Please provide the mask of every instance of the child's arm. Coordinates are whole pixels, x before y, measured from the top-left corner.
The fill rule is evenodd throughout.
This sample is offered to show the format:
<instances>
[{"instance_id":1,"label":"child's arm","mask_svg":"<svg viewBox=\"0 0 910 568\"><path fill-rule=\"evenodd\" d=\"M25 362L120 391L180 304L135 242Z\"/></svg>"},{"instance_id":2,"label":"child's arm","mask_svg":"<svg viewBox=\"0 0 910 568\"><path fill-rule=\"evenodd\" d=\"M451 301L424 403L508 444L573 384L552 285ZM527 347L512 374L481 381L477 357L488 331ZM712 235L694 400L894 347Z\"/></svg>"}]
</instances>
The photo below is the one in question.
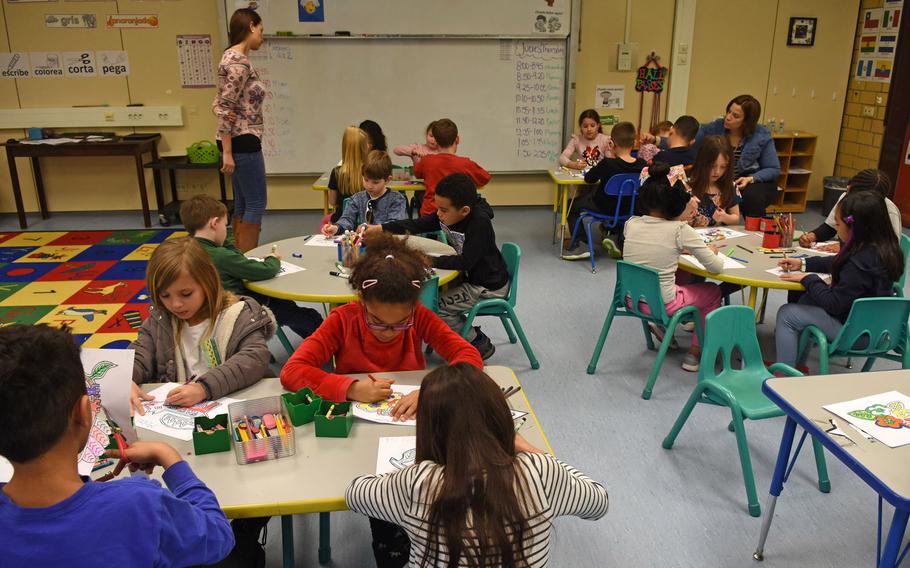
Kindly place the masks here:
<instances>
[{"instance_id":1,"label":"child's arm","mask_svg":"<svg viewBox=\"0 0 910 568\"><path fill-rule=\"evenodd\" d=\"M204 383L211 395L211 399L217 399L236 391L254 384L264 377L270 371L268 367L270 354L267 344L266 330L260 327L254 330L241 339L236 351L219 365L211 369L196 380L200 383ZM269 317L263 314L259 317Z\"/></svg>"},{"instance_id":2,"label":"child's arm","mask_svg":"<svg viewBox=\"0 0 910 568\"><path fill-rule=\"evenodd\" d=\"M339 227L337 233L342 234L346 231L351 231L355 230L358 224L357 221L358 217L363 217L361 214L361 207L362 201L356 197L356 195L347 201L347 205L341 216L335 224Z\"/></svg>"},{"instance_id":3,"label":"child's arm","mask_svg":"<svg viewBox=\"0 0 910 568\"><path fill-rule=\"evenodd\" d=\"M709 272L716 274L723 272L724 261L711 249L706 245L700 235L691 227L687 224L680 224L680 230L678 234L678 240L677 244L680 249L686 249L690 251Z\"/></svg>"},{"instance_id":4,"label":"child's arm","mask_svg":"<svg viewBox=\"0 0 910 568\"><path fill-rule=\"evenodd\" d=\"M575 152L576 146L576 136L573 135L567 144L559 157L559 162L560 166L577 167L582 160L571 160L572 156Z\"/></svg>"},{"instance_id":5,"label":"child's arm","mask_svg":"<svg viewBox=\"0 0 910 568\"><path fill-rule=\"evenodd\" d=\"M281 262L277 256L269 256L261 260L249 258L237 249L232 247L227 249L231 254L221 254L216 265L219 271L241 279L256 281L263 280L275 277L280 272Z\"/></svg>"},{"instance_id":6,"label":"child's arm","mask_svg":"<svg viewBox=\"0 0 910 568\"><path fill-rule=\"evenodd\" d=\"M856 263L850 261L846 262L841 266L837 284L829 286L816 272L823 273L829 273L835 256L811 257L806 260L806 269L811 273L804 276L801 281L811 299L830 315L847 314L855 300L866 295L868 290L867 283L871 283L872 279L865 275Z\"/></svg>"},{"instance_id":7,"label":"child's arm","mask_svg":"<svg viewBox=\"0 0 910 568\"><path fill-rule=\"evenodd\" d=\"M413 158L422 156L426 153L422 151L422 145L418 143L398 146L393 149L393 153L400 156L405 156Z\"/></svg>"},{"instance_id":8,"label":"child's arm","mask_svg":"<svg viewBox=\"0 0 910 568\"><path fill-rule=\"evenodd\" d=\"M449 327L435 314L421 304L417 305L415 317L415 324L418 335L450 365L461 362L469 363L478 368L483 369L483 362L476 348Z\"/></svg>"},{"instance_id":9,"label":"child's arm","mask_svg":"<svg viewBox=\"0 0 910 568\"><path fill-rule=\"evenodd\" d=\"M467 173L473 180L478 187L486 186L491 181L491 174L472 160Z\"/></svg>"},{"instance_id":10,"label":"child's arm","mask_svg":"<svg viewBox=\"0 0 910 568\"><path fill-rule=\"evenodd\" d=\"M414 234L436 231L440 230L439 219L435 213L422 216L412 220L406 218L401 220L388 222L381 225L382 230L397 234L403 234L407 232Z\"/></svg>"},{"instance_id":11,"label":"child's arm","mask_svg":"<svg viewBox=\"0 0 910 568\"><path fill-rule=\"evenodd\" d=\"M419 179L424 179L425 173L426 173L427 161L426 159L421 159L419 162L415 162L413 168L414 176Z\"/></svg>"},{"instance_id":12,"label":"child's arm","mask_svg":"<svg viewBox=\"0 0 910 568\"><path fill-rule=\"evenodd\" d=\"M146 382L153 382L157 375L156 364L154 335L150 328L158 323L152 319L155 316L149 316L143 323L139 331L136 339L130 344L129 348L135 351L132 378L133 382L137 384L142 384Z\"/></svg>"},{"instance_id":13,"label":"child's arm","mask_svg":"<svg viewBox=\"0 0 910 568\"><path fill-rule=\"evenodd\" d=\"M386 222L395 221L408 219L406 207L406 197L396 192L385 198L390 200L390 206L386 212L387 218L383 221Z\"/></svg>"},{"instance_id":14,"label":"child's arm","mask_svg":"<svg viewBox=\"0 0 910 568\"><path fill-rule=\"evenodd\" d=\"M353 511L399 525L404 525L411 506L412 490L420 477L432 473L433 463L423 462L386 475L364 475L353 480L345 493L345 498L348 508Z\"/></svg>"},{"instance_id":15,"label":"child's arm","mask_svg":"<svg viewBox=\"0 0 910 568\"><path fill-rule=\"evenodd\" d=\"M735 204L725 210L721 208L716 208L713 217L715 222L727 225L735 225L739 223L740 217L740 209L738 204Z\"/></svg>"},{"instance_id":16,"label":"child's arm","mask_svg":"<svg viewBox=\"0 0 910 568\"><path fill-rule=\"evenodd\" d=\"M595 520L604 516L608 510L609 500L607 491L602 484L594 481L576 469L547 454L534 453L527 455L533 467L537 470L542 481L553 517L567 515L577 516L583 519Z\"/></svg>"},{"instance_id":17,"label":"child's arm","mask_svg":"<svg viewBox=\"0 0 910 568\"><path fill-rule=\"evenodd\" d=\"M495 240L495 234L491 222L486 217L482 217L486 221L479 221L480 217L474 216L479 219L471 223L470 229L465 231L465 238L461 254L450 255L433 258L433 266L437 268L464 271L470 271L481 260L488 249Z\"/></svg>"},{"instance_id":18,"label":"child's arm","mask_svg":"<svg viewBox=\"0 0 910 568\"><path fill-rule=\"evenodd\" d=\"M610 177L608 173L611 163L609 159L602 159L585 173L584 180L586 183L593 184L599 183L603 179Z\"/></svg>"},{"instance_id":19,"label":"child's arm","mask_svg":"<svg viewBox=\"0 0 910 568\"><path fill-rule=\"evenodd\" d=\"M305 339L285 364L280 374L281 384L286 390L294 392L308 386L318 395L328 400L337 401L347 401L347 392L354 379L343 375L323 371L322 367L343 347L345 337L342 318L333 310L315 332Z\"/></svg>"}]
</instances>

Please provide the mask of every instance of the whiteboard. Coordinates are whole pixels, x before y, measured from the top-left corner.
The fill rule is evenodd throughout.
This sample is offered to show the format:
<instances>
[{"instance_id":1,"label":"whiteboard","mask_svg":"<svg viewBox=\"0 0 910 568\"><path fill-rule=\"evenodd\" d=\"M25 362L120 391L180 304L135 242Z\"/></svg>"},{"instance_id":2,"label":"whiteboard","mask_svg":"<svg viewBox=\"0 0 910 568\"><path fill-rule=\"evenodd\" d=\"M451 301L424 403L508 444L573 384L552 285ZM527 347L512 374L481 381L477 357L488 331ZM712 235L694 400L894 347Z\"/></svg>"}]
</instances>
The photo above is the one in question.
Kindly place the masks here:
<instances>
[{"instance_id":1,"label":"whiteboard","mask_svg":"<svg viewBox=\"0 0 910 568\"><path fill-rule=\"evenodd\" d=\"M327 171L340 160L343 128L369 118L378 122L386 134L390 153L393 146L425 141L425 128L430 121L448 116L458 124L461 142L457 153L469 157L489 171L520 171L545 170L556 162L563 140L566 39L424 38L397 39L327 38L269 38L258 52L251 52L251 61L269 91L263 108L265 124L263 147L268 174L301 174ZM409 165L411 159L392 156L396 164Z\"/></svg>"},{"instance_id":2,"label":"whiteboard","mask_svg":"<svg viewBox=\"0 0 910 568\"><path fill-rule=\"evenodd\" d=\"M266 33L289 32L300 34L322 34L331 35L338 31L345 31L354 34L455 35L540 36L567 37L570 28L569 16L570 0L486 0L480 1L450 0L394 0L394 2L370 0L256 0L257 10L263 18ZM225 0L226 13L229 18L235 8L249 6L251 1Z\"/></svg>"}]
</instances>

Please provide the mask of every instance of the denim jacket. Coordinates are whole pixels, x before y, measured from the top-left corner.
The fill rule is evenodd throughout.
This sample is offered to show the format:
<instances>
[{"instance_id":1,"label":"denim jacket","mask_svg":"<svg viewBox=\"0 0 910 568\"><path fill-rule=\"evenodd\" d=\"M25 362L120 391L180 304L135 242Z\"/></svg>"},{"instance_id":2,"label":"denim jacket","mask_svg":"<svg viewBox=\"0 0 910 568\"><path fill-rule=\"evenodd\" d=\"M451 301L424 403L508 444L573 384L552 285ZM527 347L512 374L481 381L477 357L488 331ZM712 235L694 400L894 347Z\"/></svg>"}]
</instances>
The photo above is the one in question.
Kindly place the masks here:
<instances>
[{"instance_id":1,"label":"denim jacket","mask_svg":"<svg viewBox=\"0 0 910 568\"><path fill-rule=\"evenodd\" d=\"M777 182L780 174L780 164L771 134L763 125L756 125L755 132L747 138L743 138L743 147L737 170L740 176L752 176L755 182ZM696 148L700 143L703 137L707 135L726 135L723 123L723 118L719 118L710 123L701 125L696 138Z\"/></svg>"}]
</instances>

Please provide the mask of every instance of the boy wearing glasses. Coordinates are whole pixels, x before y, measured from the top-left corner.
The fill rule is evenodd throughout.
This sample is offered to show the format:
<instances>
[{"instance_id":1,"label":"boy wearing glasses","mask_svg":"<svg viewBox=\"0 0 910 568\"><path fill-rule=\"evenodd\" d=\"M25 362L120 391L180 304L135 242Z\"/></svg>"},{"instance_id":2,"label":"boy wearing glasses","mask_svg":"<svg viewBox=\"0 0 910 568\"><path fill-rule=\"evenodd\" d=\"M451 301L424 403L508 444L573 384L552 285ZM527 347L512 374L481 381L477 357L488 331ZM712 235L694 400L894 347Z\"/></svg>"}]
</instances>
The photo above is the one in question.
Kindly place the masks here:
<instances>
[{"instance_id":1,"label":"boy wearing glasses","mask_svg":"<svg viewBox=\"0 0 910 568\"><path fill-rule=\"evenodd\" d=\"M227 208L223 203L207 195L196 195L183 202L180 209L181 220L187 230L202 246L210 256L219 274L223 287L228 291L253 298L271 310L278 324L289 328L302 338L309 336L322 322L321 316L315 309L297 306L296 302L261 295L246 289L243 280L258 281L275 277L281 269L281 254L275 249L261 259L246 257L227 237Z\"/></svg>"},{"instance_id":2,"label":"boy wearing glasses","mask_svg":"<svg viewBox=\"0 0 910 568\"><path fill-rule=\"evenodd\" d=\"M363 166L362 181L364 189L349 198L342 214L336 224L327 224L322 227L322 232L327 238L346 231L355 231L360 224L375 225L407 218L405 197L399 193L388 190L386 184L391 180L392 164L388 154L383 151L374 150L369 153Z\"/></svg>"}]
</instances>

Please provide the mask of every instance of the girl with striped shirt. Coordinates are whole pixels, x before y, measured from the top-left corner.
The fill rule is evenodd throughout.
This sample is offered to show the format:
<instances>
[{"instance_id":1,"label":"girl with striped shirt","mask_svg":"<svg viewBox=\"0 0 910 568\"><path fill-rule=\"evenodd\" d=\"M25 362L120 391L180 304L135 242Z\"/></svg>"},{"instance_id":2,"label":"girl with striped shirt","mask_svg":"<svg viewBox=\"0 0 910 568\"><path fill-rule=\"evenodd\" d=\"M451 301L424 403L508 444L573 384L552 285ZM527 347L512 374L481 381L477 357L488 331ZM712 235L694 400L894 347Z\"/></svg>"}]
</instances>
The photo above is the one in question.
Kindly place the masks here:
<instances>
[{"instance_id":1,"label":"girl with striped shirt","mask_svg":"<svg viewBox=\"0 0 910 568\"><path fill-rule=\"evenodd\" d=\"M410 549L401 560L402 567L407 559L413 567L492 567L537 568L548 565L553 518L567 514L593 520L601 518L609 508L606 488L571 467L537 449L515 433L509 407L500 389L488 376L472 365L461 363L437 369L426 376L421 386L417 411L416 464L383 476L368 475L355 479L345 494L349 509L400 526L410 539ZM382 543L374 543L374 549L382 547Z\"/></svg>"}]
</instances>

